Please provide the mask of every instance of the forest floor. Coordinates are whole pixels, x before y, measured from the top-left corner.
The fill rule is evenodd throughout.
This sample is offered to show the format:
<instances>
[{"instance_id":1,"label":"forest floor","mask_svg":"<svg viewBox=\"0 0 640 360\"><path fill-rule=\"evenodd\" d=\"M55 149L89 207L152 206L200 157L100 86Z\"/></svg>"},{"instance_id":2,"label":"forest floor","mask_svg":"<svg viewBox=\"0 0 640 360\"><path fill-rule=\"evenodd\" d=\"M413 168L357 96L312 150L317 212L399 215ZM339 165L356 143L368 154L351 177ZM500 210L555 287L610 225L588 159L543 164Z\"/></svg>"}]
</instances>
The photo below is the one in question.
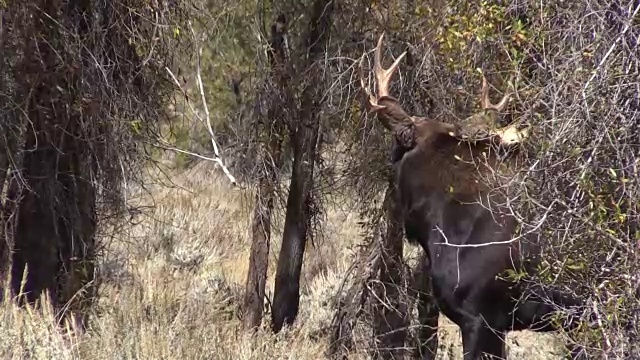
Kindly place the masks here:
<instances>
[{"instance_id":1,"label":"forest floor","mask_svg":"<svg viewBox=\"0 0 640 360\"><path fill-rule=\"evenodd\" d=\"M328 345L327 334L318 330L330 325L333 310L327 304L330 297L335 294L351 261L351 249L360 239L356 215L335 209L329 210L323 242L308 247L303 269L300 317L293 326L277 335L271 334L267 325L253 336L241 332L238 313L247 271L250 244L248 226L252 195L242 190L229 188L225 178L210 164L202 163L189 170L172 175L173 187L157 184L148 186L146 192L130 189L129 203L149 206L139 218L140 222L105 238L105 247L100 259L100 273L105 281L100 288L100 300L94 308L89 330L81 335L53 327L51 311L42 310L20 310L10 303L4 303L0 308L0 358L5 359L255 359L322 359ZM563 348L557 335L517 332L508 336L508 347L511 359L562 359ZM441 316L439 359L461 359L460 335L456 325ZM275 232L270 253L268 294L272 294L273 278L281 235ZM367 357L365 348L357 348L350 358L363 359Z\"/></svg>"}]
</instances>

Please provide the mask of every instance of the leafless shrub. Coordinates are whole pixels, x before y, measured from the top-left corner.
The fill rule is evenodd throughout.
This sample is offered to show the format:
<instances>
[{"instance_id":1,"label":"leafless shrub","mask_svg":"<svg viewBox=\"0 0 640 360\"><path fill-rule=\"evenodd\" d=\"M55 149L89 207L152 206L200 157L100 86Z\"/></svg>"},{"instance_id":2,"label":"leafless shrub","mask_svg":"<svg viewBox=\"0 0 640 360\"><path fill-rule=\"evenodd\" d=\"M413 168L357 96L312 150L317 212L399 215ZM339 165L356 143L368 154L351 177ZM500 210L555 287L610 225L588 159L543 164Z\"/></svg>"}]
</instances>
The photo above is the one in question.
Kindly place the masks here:
<instances>
[{"instance_id":1,"label":"leafless shrub","mask_svg":"<svg viewBox=\"0 0 640 360\"><path fill-rule=\"evenodd\" d=\"M509 78L513 83L515 101L510 106L508 119L534 128L520 171L507 187L494 190L508 193L510 201L500 211L509 211L521 220L521 233L532 232L540 245L542 265L536 274L513 274L527 281L561 287L585 296L591 305L591 313L584 326L570 336L574 341L587 346L591 354L615 358L637 357L637 321L640 305L637 263L640 250L638 226L638 161L640 141L639 68L638 1L559 3L544 7L500 3L466 4L434 1L423 4L428 14L421 19L404 11L397 3L360 8L366 19L348 23L359 37L356 47L347 39L338 51L343 58L357 59L362 53L362 42L372 43L376 33L386 29L392 53L409 52L404 73L400 74L395 93L419 114L455 122L465 117L476 105L473 89L477 89L480 77L475 69L480 68L499 89ZM344 160L341 182L358 194L359 204L368 209L384 188L388 172L390 142L382 136L374 119L359 113L357 94L346 84L355 79L345 74L353 74L353 61L342 61L335 89L341 89L343 96L337 104L351 103L353 107L343 113L350 122L343 124ZM475 16L493 21L490 31L485 27L490 21L464 24L461 16ZM363 31L362 23L376 23L376 18L385 20ZM448 35L454 39L454 45L447 45ZM498 183L493 178L486 178L489 184Z\"/></svg>"},{"instance_id":2,"label":"leafless shrub","mask_svg":"<svg viewBox=\"0 0 640 360\"><path fill-rule=\"evenodd\" d=\"M638 55L638 12L640 5L630 0L627 4L590 2L568 8L562 5L554 7L550 22L540 24L546 49L539 55L536 78L528 85L534 88L531 97L522 99L524 109L538 103L542 108L527 119L537 128L537 136L531 147L533 155L527 162L522 182L514 185L520 189L519 208L512 210L521 216L524 229L539 225L542 242L544 264L536 276L537 281L554 284L590 296L598 328L596 332L587 331L576 337L602 351L605 357L624 358L637 354L637 348L633 349L638 334L632 325L638 310L639 300L636 293L638 286L638 201L640 194L637 183L640 136L640 107L637 94L640 90L640 59ZM554 31L554 27L559 27L565 31Z\"/></svg>"},{"instance_id":3,"label":"leafless shrub","mask_svg":"<svg viewBox=\"0 0 640 360\"><path fill-rule=\"evenodd\" d=\"M60 311L85 309L95 293L95 259L101 248L98 238L99 233L113 228L106 225L120 222L127 210L124 192L129 185L138 180L143 160L148 159L144 146L145 141L153 137L165 116L164 104L174 91L164 67L174 65L176 50L189 43L175 34L188 16L189 5L179 6L171 2L151 5L143 1L124 2L120 1L58 2L37 1L2 4L3 22L2 54L10 54L2 60L11 66L2 66L1 120L7 145L0 148L3 158L9 158L10 177L6 196L1 198L4 210L12 208L4 206L14 201L16 205L3 219L1 227L12 226L12 232L5 234L13 248L13 291L24 290L29 301L35 301L41 293L50 292L54 306ZM25 288L20 288L20 277L25 269L27 273ZM6 174L7 164L0 164L0 173ZM2 177L0 187L6 184Z\"/></svg>"}]
</instances>

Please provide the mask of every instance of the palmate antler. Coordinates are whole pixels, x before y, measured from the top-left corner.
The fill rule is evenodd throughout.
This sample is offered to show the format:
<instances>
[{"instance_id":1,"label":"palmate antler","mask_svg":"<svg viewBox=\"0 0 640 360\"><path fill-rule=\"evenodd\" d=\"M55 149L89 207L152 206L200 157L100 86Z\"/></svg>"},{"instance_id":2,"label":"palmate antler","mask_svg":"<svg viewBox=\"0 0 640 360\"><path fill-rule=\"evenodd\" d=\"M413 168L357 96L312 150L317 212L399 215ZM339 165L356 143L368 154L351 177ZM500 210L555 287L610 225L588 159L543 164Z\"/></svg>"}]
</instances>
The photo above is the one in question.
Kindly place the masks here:
<instances>
[{"instance_id":1,"label":"palmate antler","mask_svg":"<svg viewBox=\"0 0 640 360\"><path fill-rule=\"evenodd\" d=\"M369 88L364 79L363 68L364 54L360 61L360 79L362 88L368 96L370 108L370 112L376 112L387 107L378 104L378 100L386 97L395 100L397 100L389 95L389 84L391 79L398 67L400 62L406 54L406 51L401 54L388 69L384 69L381 64L381 50L384 32L380 37L374 53L374 72L378 93L377 97L373 96Z\"/></svg>"},{"instance_id":2,"label":"palmate antler","mask_svg":"<svg viewBox=\"0 0 640 360\"><path fill-rule=\"evenodd\" d=\"M362 90L366 96L365 105L369 113L377 113L378 118L385 127L393 132L398 143L408 148L412 148L420 138L430 137L438 133L444 133L454 137L458 131L457 127L453 125L434 121L426 123L423 118L409 116L400 105L398 100L390 95L389 90L390 81L398 67L400 62L406 54L406 51L400 55L388 69L383 68L381 62L381 53L382 43L384 36L384 32L380 37L374 53L374 75L378 92L377 96L373 95L364 78L363 68L364 54L360 61L360 80Z\"/></svg>"},{"instance_id":3,"label":"palmate antler","mask_svg":"<svg viewBox=\"0 0 640 360\"><path fill-rule=\"evenodd\" d=\"M511 92L508 90L498 104L494 104L490 101L488 85L486 78L483 73L482 78L482 85L480 99L482 111L467 118L464 125L466 136L475 139L481 138L480 134L484 134L490 137L497 137L501 145L511 145L519 143L528 136L529 128L521 130L517 128L516 124L512 124L506 127L498 128L498 113L503 111L511 98ZM469 135L475 131L475 135L469 136Z\"/></svg>"},{"instance_id":4,"label":"palmate antler","mask_svg":"<svg viewBox=\"0 0 640 360\"><path fill-rule=\"evenodd\" d=\"M487 80L483 73L482 78L482 87L480 97L481 111L468 117L462 126L464 138L476 141L491 138L497 139L501 145L513 145L518 143L528 136L529 129L518 129L516 123L505 127L498 127L498 123L499 113L503 111L511 98L511 92L509 91L505 94L498 104L494 104L490 101Z\"/></svg>"},{"instance_id":5,"label":"palmate antler","mask_svg":"<svg viewBox=\"0 0 640 360\"><path fill-rule=\"evenodd\" d=\"M494 110L498 112L502 112L511 98L511 93L509 92L505 93L505 94L498 104L492 104L489 98L488 88L488 84L486 78L483 73L482 78L481 101L481 106L483 110Z\"/></svg>"},{"instance_id":6,"label":"palmate antler","mask_svg":"<svg viewBox=\"0 0 640 360\"><path fill-rule=\"evenodd\" d=\"M527 130L523 131L519 130L513 125L502 128L497 128L497 113L503 111L510 98L510 93L506 94L497 105L490 102L488 91L488 84L483 74L483 82L480 99L483 112L472 116L459 127L451 124L410 116L401 107L398 100L390 95L389 90L390 81L398 67L400 62L406 55L406 51L401 54L387 70L383 68L381 62L381 51L384 33L379 38L374 54L374 75L378 94L374 96L365 80L363 68L364 54L361 59L359 68L361 88L366 98L366 108L369 113L376 113L384 126L395 133L397 137L401 137L403 143L415 143L415 139L408 141L406 136L410 132L414 136L433 136L437 134L446 134L464 140L480 140L477 135L484 134L490 137L496 137L502 145L511 145L517 143L527 135ZM428 127L427 131L420 131L421 135L410 131L415 126ZM419 119L422 124L415 123Z\"/></svg>"},{"instance_id":7,"label":"palmate antler","mask_svg":"<svg viewBox=\"0 0 640 360\"><path fill-rule=\"evenodd\" d=\"M397 132L404 132L413 125L413 120L402 108L399 104L398 100L389 94L389 87L390 81L398 67L400 62L406 54L406 52L402 53L388 69L384 69L381 64L381 50L384 33L380 37L374 53L374 74L378 95L374 96L371 91L365 80L363 68L364 54L361 59L359 68L361 88L366 96L366 107L369 113L377 113L379 118L387 129Z\"/></svg>"}]
</instances>

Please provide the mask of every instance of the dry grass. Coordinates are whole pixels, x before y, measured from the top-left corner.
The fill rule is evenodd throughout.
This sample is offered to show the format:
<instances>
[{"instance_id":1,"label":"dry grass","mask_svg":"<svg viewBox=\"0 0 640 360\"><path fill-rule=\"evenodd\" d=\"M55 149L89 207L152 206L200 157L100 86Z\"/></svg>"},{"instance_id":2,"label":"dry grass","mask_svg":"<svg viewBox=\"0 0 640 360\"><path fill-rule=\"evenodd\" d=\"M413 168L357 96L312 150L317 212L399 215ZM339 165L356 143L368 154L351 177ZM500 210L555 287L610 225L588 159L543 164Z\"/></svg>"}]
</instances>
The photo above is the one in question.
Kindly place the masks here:
<instances>
[{"instance_id":1,"label":"dry grass","mask_svg":"<svg viewBox=\"0 0 640 360\"><path fill-rule=\"evenodd\" d=\"M249 243L247 230L248 218L242 191L228 188L225 181L210 164L200 164L187 172L175 175L172 180L184 189L152 186L149 195L132 194L130 201L142 204L155 203L155 208L144 216L144 221L119 234L108 245L101 262L101 270L106 280L88 332L75 336L52 326L53 314L45 310L21 310L6 302L0 309L0 358L7 359L314 359L322 358L327 345L326 335L318 331L330 323L332 312L327 300L335 293L350 262L351 248L359 239L355 215L334 211L329 215L325 242L316 247L309 246L303 274L303 296L300 316L294 327L274 336L266 327L252 337L240 332L238 310L247 269ZM555 336L521 333L510 336L509 347L515 359L557 359L562 351ZM442 319L442 359L461 359L459 334L456 325ZM271 251L269 286L272 286L279 239L278 235ZM353 358L365 358L365 354L354 354Z\"/></svg>"}]
</instances>

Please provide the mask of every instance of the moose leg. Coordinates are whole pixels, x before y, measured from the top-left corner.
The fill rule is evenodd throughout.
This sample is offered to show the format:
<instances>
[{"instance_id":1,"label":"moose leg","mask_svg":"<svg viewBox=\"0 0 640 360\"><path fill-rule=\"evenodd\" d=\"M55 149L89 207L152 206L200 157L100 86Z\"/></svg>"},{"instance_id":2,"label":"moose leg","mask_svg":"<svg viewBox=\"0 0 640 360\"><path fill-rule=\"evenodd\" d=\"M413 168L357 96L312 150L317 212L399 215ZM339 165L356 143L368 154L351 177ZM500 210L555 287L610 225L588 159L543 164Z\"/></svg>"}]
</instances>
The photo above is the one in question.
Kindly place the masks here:
<instances>
[{"instance_id":1,"label":"moose leg","mask_svg":"<svg viewBox=\"0 0 640 360\"><path fill-rule=\"evenodd\" d=\"M420 343L417 351L416 358L427 360L435 359L437 354L438 344L438 329L439 311L435 303L435 299L430 296L421 294L418 305L418 309L420 328L418 336Z\"/></svg>"},{"instance_id":2,"label":"moose leg","mask_svg":"<svg viewBox=\"0 0 640 360\"><path fill-rule=\"evenodd\" d=\"M483 358L494 359L506 359L505 337L505 333L489 327L480 316L466 321L461 328L463 347L463 360L479 360Z\"/></svg>"},{"instance_id":3,"label":"moose leg","mask_svg":"<svg viewBox=\"0 0 640 360\"><path fill-rule=\"evenodd\" d=\"M514 330L532 330L538 332L546 332L560 330L553 325L550 318L556 311L564 309L570 310L586 306L581 300L570 294L554 290L545 289L540 286L533 286L524 291L520 300L514 313L515 317L513 327ZM569 331L576 327L577 323L570 317L562 329Z\"/></svg>"},{"instance_id":4,"label":"moose leg","mask_svg":"<svg viewBox=\"0 0 640 360\"><path fill-rule=\"evenodd\" d=\"M537 332L551 332L561 330L552 324L551 318L556 312L557 308L553 305L544 303L542 300L537 299L535 300L527 300L518 305L517 311L516 309L513 330L531 330ZM572 360L585 359L585 350L583 346L572 344L567 344L567 347L570 351ZM571 330L572 326L564 326L564 330Z\"/></svg>"},{"instance_id":5,"label":"moose leg","mask_svg":"<svg viewBox=\"0 0 640 360\"><path fill-rule=\"evenodd\" d=\"M496 360L500 359L502 360L506 359L507 354L506 353L505 332L494 329L489 328L485 326L482 331L483 331L483 348L482 352L483 356L487 359Z\"/></svg>"},{"instance_id":6,"label":"moose leg","mask_svg":"<svg viewBox=\"0 0 640 360\"><path fill-rule=\"evenodd\" d=\"M576 327L576 322L571 319L560 327L555 326L552 321L552 317L558 310L583 306L582 301L569 294L553 290L549 290L537 286L526 290L514 313L513 330L531 330L537 332L550 332L561 330L569 331ZM572 359L581 359L585 357L585 349L581 346L572 344L567 346L570 350Z\"/></svg>"}]
</instances>

